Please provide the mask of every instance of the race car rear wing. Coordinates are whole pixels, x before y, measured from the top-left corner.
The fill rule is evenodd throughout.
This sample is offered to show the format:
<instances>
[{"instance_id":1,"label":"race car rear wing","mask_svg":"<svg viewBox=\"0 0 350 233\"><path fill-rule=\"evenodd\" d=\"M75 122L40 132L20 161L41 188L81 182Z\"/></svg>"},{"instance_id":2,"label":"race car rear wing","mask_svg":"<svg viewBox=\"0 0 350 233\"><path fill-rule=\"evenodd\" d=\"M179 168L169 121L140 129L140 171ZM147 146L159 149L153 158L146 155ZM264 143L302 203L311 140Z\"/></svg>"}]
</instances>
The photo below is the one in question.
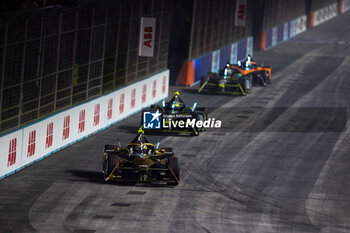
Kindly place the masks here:
<instances>
[{"instance_id":1,"label":"race car rear wing","mask_svg":"<svg viewBox=\"0 0 350 233\"><path fill-rule=\"evenodd\" d=\"M104 152L118 152L119 150L119 146L113 145L105 145L104 148Z\"/></svg>"}]
</instances>

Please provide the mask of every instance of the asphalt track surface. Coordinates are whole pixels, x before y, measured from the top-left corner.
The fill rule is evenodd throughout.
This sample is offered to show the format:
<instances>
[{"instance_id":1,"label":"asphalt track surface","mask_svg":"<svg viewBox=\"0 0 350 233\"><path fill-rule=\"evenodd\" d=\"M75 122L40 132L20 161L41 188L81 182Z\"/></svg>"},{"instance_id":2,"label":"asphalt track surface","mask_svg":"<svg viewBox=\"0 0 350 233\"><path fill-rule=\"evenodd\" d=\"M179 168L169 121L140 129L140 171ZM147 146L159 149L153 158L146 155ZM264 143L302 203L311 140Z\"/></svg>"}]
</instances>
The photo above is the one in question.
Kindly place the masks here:
<instances>
[{"instance_id":1,"label":"asphalt track surface","mask_svg":"<svg viewBox=\"0 0 350 233\"><path fill-rule=\"evenodd\" d=\"M136 135L140 118L138 114L96 135L69 147L20 172L0 181L0 232L78 232L82 233L105 232L272 232L350 232L350 136L348 128L341 129L349 120L349 109L346 115L326 113L332 127L326 121L319 124L324 110L339 107L350 109L350 13L346 13L268 51L254 54L255 61L273 66L273 85L255 88L253 93L245 97L235 97L219 95L200 95L189 89L172 87L171 91L180 89L182 99L189 104L198 101L200 106L213 107L209 115L223 121L223 129L210 129L197 137L151 136L150 140L155 143L160 140L162 146L173 147L180 160L182 176L180 186L148 185L125 186L104 183L101 172L102 145L115 143L118 137L124 145ZM277 107L284 107L272 120L261 123L262 116L269 120L270 111ZM311 114L305 114L304 109L312 109ZM259 130L254 130L254 125L259 125Z\"/></svg>"}]
</instances>

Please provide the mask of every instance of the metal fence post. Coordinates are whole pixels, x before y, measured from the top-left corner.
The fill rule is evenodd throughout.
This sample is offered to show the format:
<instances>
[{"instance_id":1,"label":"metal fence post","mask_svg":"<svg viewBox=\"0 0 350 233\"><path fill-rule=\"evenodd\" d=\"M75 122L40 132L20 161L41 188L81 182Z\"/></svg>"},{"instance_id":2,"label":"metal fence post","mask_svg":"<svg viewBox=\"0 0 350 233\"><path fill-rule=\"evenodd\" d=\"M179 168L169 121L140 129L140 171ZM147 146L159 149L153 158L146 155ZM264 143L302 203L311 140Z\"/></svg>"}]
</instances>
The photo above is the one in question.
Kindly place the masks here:
<instances>
[{"instance_id":1,"label":"metal fence post","mask_svg":"<svg viewBox=\"0 0 350 233\"><path fill-rule=\"evenodd\" d=\"M120 5L119 9L118 30L117 34L116 49L115 54L114 71L114 82L113 80L114 89L116 88L117 72L118 53L120 37L120 35L119 37L121 29L122 13L122 8Z\"/></svg>"},{"instance_id":2,"label":"metal fence post","mask_svg":"<svg viewBox=\"0 0 350 233\"><path fill-rule=\"evenodd\" d=\"M8 30L8 21L5 26L5 35L3 47L3 57L2 66L1 83L1 96L0 101L1 99L0 106L0 129L2 129L2 123L1 125L2 116L2 112L3 98L4 86L5 72L6 56L7 48Z\"/></svg>"},{"instance_id":3,"label":"metal fence post","mask_svg":"<svg viewBox=\"0 0 350 233\"><path fill-rule=\"evenodd\" d=\"M90 49L89 53L88 68L87 87L86 100L89 99L89 94L90 82L91 66L91 61L92 53L93 43L94 21L95 10L93 7L92 12L92 18L90 28L91 28L90 37Z\"/></svg>"},{"instance_id":4,"label":"metal fence post","mask_svg":"<svg viewBox=\"0 0 350 233\"><path fill-rule=\"evenodd\" d=\"M37 68L37 79L39 79L39 87L38 106L38 118L40 118L41 97L42 91L42 75L43 73L44 55L45 39L46 30L45 19L43 16L41 19L41 32L40 43L38 60L39 60Z\"/></svg>"},{"instance_id":5,"label":"metal fence post","mask_svg":"<svg viewBox=\"0 0 350 233\"><path fill-rule=\"evenodd\" d=\"M56 66L55 83L55 87L54 104L54 112L56 112L57 98L57 89L59 73L59 67L60 49L61 44L62 30L62 12L61 12L59 17L58 30L58 40L57 49Z\"/></svg>"},{"instance_id":6,"label":"metal fence post","mask_svg":"<svg viewBox=\"0 0 350 233\"><path fill-rule=\"evenodd\" d=\"M21 74L20 93L19 111L18 122L18 126L16 127L20 127L21 123L22 110L23 94L23 87L24 77L25 73L24 73L26 58L26 51L28 35L27 36L28 28L28 18L26 18L25 25L24 40L22 60Z\"/></svg>"},{"instance_id":7,"label":"metal fence post","mask_svg":"<svg viewBox=\"0 0 350 233\"><path fill-rule=\"evenodd\" d=\"M74 45L73 60L73 71L74 73L76 59L77 47L78 27L79 29L79 10L76 11L75 20L75 30ZM73 105L74 86L74 84L73 83L71 90L71 105ZM78 77L77 84L79 79L79 74ZM78 65L78 71L79 69L79 63Z\"/></svg>"},{"instance_id":8,"label":"metal fence post","mask_svg":"<svg viewBox=\"0 0 350 233\"><path fill-rule=\"evenodd\" d=\"M103 93L103 85L104 69L105 55L106 45L107 35L107 31L108 11L109 13L108 9L110 9L106 7L105 10L105 17L104 34L103 48L102 57L102 63L101 67L102 65L101 72L101 82L100 95L104 94Z\"/></svg>"},{"instance_id":9,"label":"metal fence post","mask_svg":"<svg viewBox=\"0 0 350 233\"><path fill-rule=\"evenodd\" d=\"M196 15L195 14L196 10L197 0L194 0L193 3L193 11L192 15L191 30L190 44L189 47L189 57L188 59L194 58L191 56L193 56L192 52L193 42L192 43L194 36L194 23Z\"/></svg>"}]
</instances>

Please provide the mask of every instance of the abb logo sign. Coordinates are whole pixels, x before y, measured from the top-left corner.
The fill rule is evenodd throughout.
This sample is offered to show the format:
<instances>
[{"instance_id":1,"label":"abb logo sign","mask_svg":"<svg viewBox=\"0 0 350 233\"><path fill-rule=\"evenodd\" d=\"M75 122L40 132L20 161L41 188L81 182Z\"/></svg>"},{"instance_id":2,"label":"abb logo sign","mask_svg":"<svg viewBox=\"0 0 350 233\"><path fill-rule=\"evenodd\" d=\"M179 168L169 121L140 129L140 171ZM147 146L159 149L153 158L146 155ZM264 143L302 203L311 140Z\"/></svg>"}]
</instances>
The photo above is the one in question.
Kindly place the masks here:
<instances>
[{"instance_id":1,"label":"abb logo sign","mask_svg":"<svg viewBox=\"0 0 350 233\"><path fill-rule=\"evenodd\" d=\"M64 119L63 130L62 140L65 140L69 138L70 121L70 116L66 116Z\"/></svg>"},{"instance_id":2,"label":"abb logo sign","mask_svg":"<svg viewBox=\"0 0 350 233\"><path fill-rule=\"evenodd\" d=\"M235 21L235 26L244 27L245 27L246 15L247 8L247 4L246 0L237 0L236 4Z\"/></svg>"},{"instance_id":3,"label":"abb logo sign","mask_svg":"<svg viewBox=\"0 0 350 233\"><path fill-rule=\"evenodd\" d=\"M94 126L98 125L99 124L100 116L100 104L96 104L94 110Z\"/></svg>"},{"instance_id":4,"label":"abb logo sign","mask_svg":"<svg viewBox=\"0 0 350 233\"><path fill-rule=\"evenodd\" d=\"M142 103L145 103L146 101L147 85L145 84L143 85L142 94Z\"/></svg>"},{"instance_id":5,"label":"abb logo sign","mask_svg":"<svg viewBox=\"0 0 350 233\"><path fill-rule=\"evenodd\" d=\"M45 147L46 149L52 146L53 140L53 122L52 122L48 124L47 125L46 141Z\"/></svg>"},{"instance_id":6,"label":"abb logo sign","mask_svg":"<svg viewBox=\"0 0 350 233\"><path fill-rule=\"evenodd\" d=\"M17 140L16 138L11 140L10 139L9 147L8 162L7 167L9 167L15 164L16 162L16 152Z\"/></svg>"},{"instance_id":7,"label":"abb logo sign","mask_svg":"<svg viewBox=\"0 0 350 233\"><path fill-rule=\"evenodd\" d=\"M136 100L135 102L136 93L136 89L134 89L136 88L132 89L131 98L131 108L134 108L135 106L135 104Z\"/></svg>"},{"instance_id":8,"label":"abb logo sign","mask_svg":"<svg viewBox=\"0 0 350 233\"><path fill-rule=\"evenodd\" d=\"M113 99L111 99L113 98L109 99L108 104L107 119L110 120L112 118L113 104Z\"/></svg>"},{"instance_id":9,"label":"abb logo sign","mask_svg":"<svg viewBox=\"0 0 350 233\"><path fill-rule=\"evenodd\" d=\"M139 44L139 56L153 57L154 51L154 46L155 26L155 18L148 18L142 17L141 20Z\"/></svg>"},{"instance_id":10,"label":"abb logo sign","mask_svg":"<svg viewBox=\"0 0 350 233\"><path fill-rule=\"evenodd\" d=\"M153 28L150 26L146 27L144 27L144 40L143 44L148 47L150 48L152 47L151 43L152 43Z\"/></svg>"},{"instance_id":11,"label":"abb logo sign","mask_svg":"<svg viewBox=\"0 0 350 233\"><path fill-rule=\"evenodd\" d=\"M34 131L29 132L28 149L27 154L27 158L28 158L34 155L35 153L35 148L36 134L36 130L32 130Z\"/></svg>"},{"instance_id":12,"label":"abb logo sign","mask_svg":"<svg viewBox=\"0 0 350 233\"><path fill-rule=\"evenodd\" d=\"M166 76L164 76L162 82L162 93L164 94L166 91Z\"/></svg>"},{"instance_id":13,"label":"abb logo sign","mask_svg":"<svg viewBox=\"0 0 350 233\"><path fill-rule=\"evenodd\" d=\"M84 132L85 128L85 109L83 110L81 110L79 114L79 122L78 133L80 133Z\"/></svg>"},{"instance_id":14,"label":"abb logo sign","mask_svg":"<svg viewBox=\"0 0 350 233\"><path fill-rule=\"evenodd\" d=\"M120 114L124 112L124 105L125 95L123 92L120 96L119 107L119 112Z\"/></svg>"},{"instance_id":15,"label":"abb logo sign","mask_svg":"<svg viewBox=\"0 0 350 233\"><path fill-rule=\"evenodd\" d=\"M158 80L154 80L153 82L152 91L152 98L155 98L156 96L157 81Z\"/></svg>"}]
</instances>

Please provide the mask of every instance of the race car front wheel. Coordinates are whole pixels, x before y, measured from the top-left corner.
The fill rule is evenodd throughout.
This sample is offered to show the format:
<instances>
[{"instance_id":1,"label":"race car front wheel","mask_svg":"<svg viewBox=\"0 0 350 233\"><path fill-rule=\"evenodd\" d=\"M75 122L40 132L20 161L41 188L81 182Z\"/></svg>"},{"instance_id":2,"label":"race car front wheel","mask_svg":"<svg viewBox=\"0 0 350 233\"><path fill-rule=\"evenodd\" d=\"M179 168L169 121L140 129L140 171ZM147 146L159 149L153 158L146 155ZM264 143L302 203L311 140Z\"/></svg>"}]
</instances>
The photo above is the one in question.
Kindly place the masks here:
<instances>
[{"instance_id":1,"label":"race car front wheel","mask_svg":"<svg viewBox=\"0 0 350 233\"><path fill-rule=\"evenodd\" d=\"M245 77L241 79L240 80L240 84L242 88L244 93L242 93L242 95L246 95L247 93L251 92L252 84L252 78L250 77Z\"/></svg>"},{"instance_id":2,"label":"race car front wheel","mask_svg":"<svg viewBox=\"0 0 350 233\"><path fill-rule=\"evenodd\" d=\"M177 157L170 157L168 160L168 166L170 170L170 174L174 179L174 181L173 182L169 182L167 183L168 185L177 186L179 184L180 178L180 166Z\"/></svg>"}]
</instances>

